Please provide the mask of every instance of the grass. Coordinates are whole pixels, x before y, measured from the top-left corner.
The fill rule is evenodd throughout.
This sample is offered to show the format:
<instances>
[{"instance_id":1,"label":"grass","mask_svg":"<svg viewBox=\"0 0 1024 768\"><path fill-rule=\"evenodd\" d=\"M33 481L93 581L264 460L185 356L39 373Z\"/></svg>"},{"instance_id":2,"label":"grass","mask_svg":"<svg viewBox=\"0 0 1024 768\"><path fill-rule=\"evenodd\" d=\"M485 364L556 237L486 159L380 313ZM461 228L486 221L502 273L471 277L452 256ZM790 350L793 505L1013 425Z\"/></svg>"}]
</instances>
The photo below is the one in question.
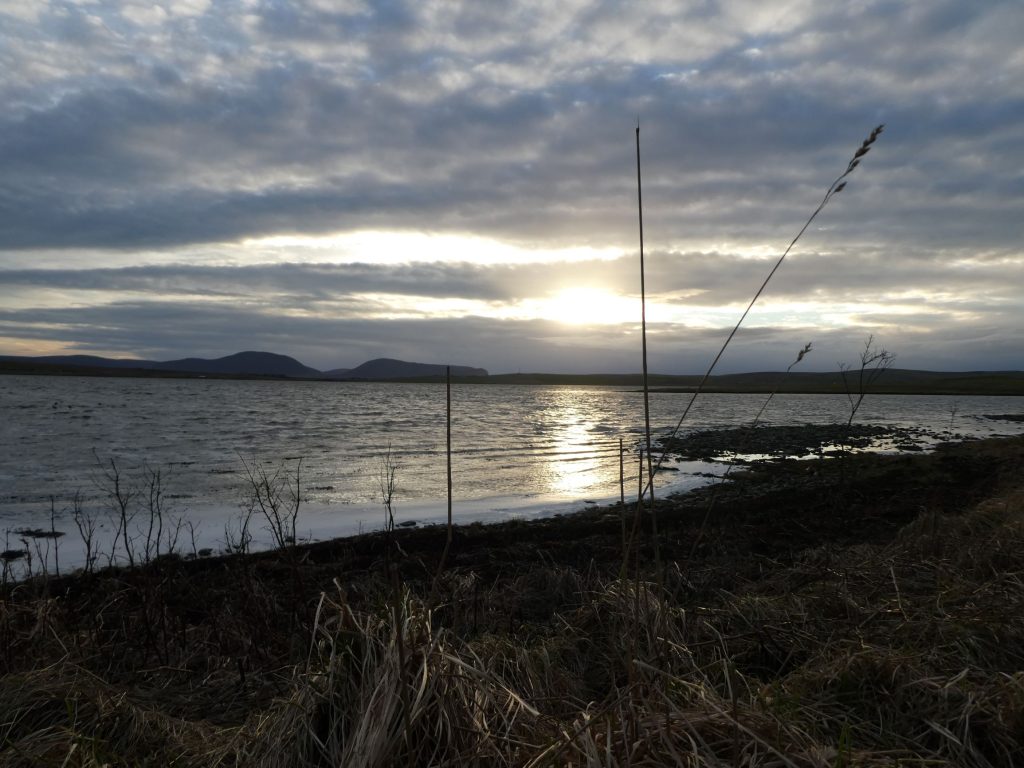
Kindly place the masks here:
<instances>
[{"instance_id":1,"label":"grass","mask_svg":"<svg viewBox=\"0 0 1024 768\"><path fill-rule=\"evenodd\" d=\"M696 557L687 559L706 497L660 501L666 578L659 587L653 568L636 580L616 578L621 533L615 509L543 522L456 528L449 565L437 586L440 602L429 603L444 529L398 531L404 589L397 601L381 566L387 544L379 534L274 553L192 562L165 559L144 567L29 582L6 590L0 607L3 677L0 681L0 764L20 766L176 765L180 766L475 765L1011 766L1024 748L1024 493L1024 440L968 444L914 457L850 456L861 465L841 504L834 497L834 462L787 462L741 475L724 494Z\"/></svg>"}]
</instances>

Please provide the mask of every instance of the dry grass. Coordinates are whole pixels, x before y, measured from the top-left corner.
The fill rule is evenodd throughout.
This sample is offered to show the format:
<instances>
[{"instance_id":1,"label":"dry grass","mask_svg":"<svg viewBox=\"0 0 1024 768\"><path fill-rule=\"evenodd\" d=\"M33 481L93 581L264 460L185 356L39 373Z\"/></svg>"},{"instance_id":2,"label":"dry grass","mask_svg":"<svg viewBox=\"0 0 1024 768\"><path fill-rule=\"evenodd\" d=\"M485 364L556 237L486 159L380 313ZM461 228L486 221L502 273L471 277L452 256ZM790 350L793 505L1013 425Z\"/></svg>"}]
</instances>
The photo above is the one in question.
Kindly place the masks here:
<instances>
[{"instance_id":1,"label":"dry grass","mask_svg":"<svg viewBox=\"0 0 1024 768\"><path fill-rule=\"evenodd\" d=\"M332 765L364 767L398 765L512 765L521 763L521 753L536 750L536 745L523 739L539 735L537 710L523 700L474 650L445 631L432 629L429 613L408 595L403 599L400 626L395 627L390 613L356 615L340 590L336 598L322 598L307 666L297 673L290 696L257 717L243 732L242 764L276 766ZM399 653L398 632L403 634L405 654ZM402 709L403 701L409 701L407 712Z\"/></svg>"},{"instance_id":2,"label":"dry grass","mask_svg":"<svg viewBox=\"0 0 1024 768\"><path fill-rule=\"evenodd\" d=\"M5 676L0 687L0 742L3 746L2 765L11 766L215 765L222 762L215 727L166 715L161 709L165 701L138 701L128 692L112 686L74 664L65 662L29 672Z\"/></svg>"}]
</instances>

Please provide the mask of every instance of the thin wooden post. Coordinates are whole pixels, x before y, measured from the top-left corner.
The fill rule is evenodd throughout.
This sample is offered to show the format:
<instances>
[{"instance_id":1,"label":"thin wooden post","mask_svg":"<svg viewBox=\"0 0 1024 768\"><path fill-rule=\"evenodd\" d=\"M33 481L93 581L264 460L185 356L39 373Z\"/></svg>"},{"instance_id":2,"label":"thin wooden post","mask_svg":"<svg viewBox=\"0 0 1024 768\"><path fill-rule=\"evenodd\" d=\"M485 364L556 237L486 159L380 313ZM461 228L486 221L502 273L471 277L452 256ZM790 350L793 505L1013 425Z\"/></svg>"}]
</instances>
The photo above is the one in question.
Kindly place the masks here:
<instances>
[{"instance_id":1,"label":"thin wooden post","mask_svg":"<svg viewBox=\"0 0 1024 768\"><path fill-rule=\"evenodd\" d=\"M620 436L619 441L619 452L620 486L620 506L625 507L624 492L624 447L623 440Z\"/></svg>"},{"instance_id":2,"label":"thin wooden post","mask_svg":"<svg viewBox=\"0 0 1024 768\"><path fill-rule=\"evenodd\" d=\"M452 450L451 427L451 366L446 366L446 459L447 481L447 527L445 544L432 585L430 604L434 603L436 597L440 579L449 553L453 538L453 521L452 517L453 501L452 478Z\"/></svg>"},{"instance_id":3,"label":"thin wooden post","mask_svg":"<svg viewBox=\"0 0 1024 768\"><path fill-rule=\"evenodd\" d=\"M620 513L622 541L624 551L626 546L626 511L624 493L624 447L623 440L620 436L619 442L620 498Z\"/></svg>"},{"instance_id":4,"label":"thin wooden post","mask_svg":"<svg viewBox=\"0 0 1024 768\"><path fill-rule=\"evenodd\" d=\"M446 430L447 484L447 535L446 548L452 543L452 508L453 504L452 481L452 445L451 422L451 366L446 366Z\"/></svg>"},{"instance_id":5,"label":"thin wooden post","mask_svg":"<svg viewBox=\"0 0 1024 768\"><path fill-rule=\"evenodd\" d=\"M643 474L644 451L642 445L639 450L638 465L638 493L633 521L628 539L625 543L622 565L620 571L620 579L625 580L628 576L631 556L637 541L639 531L641 527L642 505L644 492L643 479Z\"/></svg>"},{"instance_id":6,"label":"thin wooden post","mask_svg":"<svg viewBox=\"0 0 1024 768\"><path fill-rule=\"evenodd\" d=\"M646 307L642 196L640 149L640 127L638 122L636 129L636 149L639 229L641 288L642 328L642 363L644 406L646 450L648 461L648 476L650 488L650 508L653 546L656 573L660 576L661 572L660 561L660 552L655 504L653 468L651 462L652 451L650 417L646 323Z\"/></svg>"}]
</instances>

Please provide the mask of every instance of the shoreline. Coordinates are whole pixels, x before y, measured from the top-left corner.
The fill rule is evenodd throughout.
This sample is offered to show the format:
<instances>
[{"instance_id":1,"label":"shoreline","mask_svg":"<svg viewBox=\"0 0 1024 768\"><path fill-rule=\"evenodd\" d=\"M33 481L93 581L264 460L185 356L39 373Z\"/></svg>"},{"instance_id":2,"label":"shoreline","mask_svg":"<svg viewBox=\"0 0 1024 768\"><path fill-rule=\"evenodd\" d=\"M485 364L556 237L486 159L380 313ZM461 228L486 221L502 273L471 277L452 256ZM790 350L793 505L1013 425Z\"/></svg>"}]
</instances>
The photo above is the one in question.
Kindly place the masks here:
<instances>
[{"instance_id":1,"label":"shoreline","mask_svg":"<svg viewBox=\"0 0 1024 768\"><path fill-rule=\"evenodd\" d=\"M889 453L868 450L851 452L844 460L829 452L812 458L791 455L737 460L727 478L708 476L706 484L657 498L656 506L659 516L669 516L671 530L698 514L702 519L709 504L719 514L748 514L722 508L723 504L741 504L753 510L775 503L780 519L795 503L780 503L787 495L802 494L795 506L822 505L823 499L831 504L844 471L840 465L846 461L857 480L842 488L842 492L870 498L903 489L897 499L913 496L913 489L928 489L931 498L944 486L953 494L942 506L955 506L964 496L979 493L969 475L987 455L1004 461L1004 451L1024 453L1024 435L938 443L927 452ZM607 533L609 521L620 523L634 514L636 502L627 498L624 509L618 502L579 500L559 502L561 510L522 518L513 512L509 519L456 522L453 528L455 540L463 539L473 548L475 542L499 542L511 532L538 531L527 536L532 542L547 536L556 539L575 536L588 527ZM377 552L385 531L379 530L301 541L289 549L305 554L370 551ZM428 559L432 540L441 540L437 555L442 549L446 525L443 520L415 521L398 517L394 537L400 544L409 546ZM283 550L270 548L241 553L215 552L195 558L178 554L163 557L164 564L175 563L187 568L197 563L222 564L237 561L273 561L282 558ZM148 567L98 567L94 573L75 572L57 577L51 574L48 580L91 579L105 574L128 573ZM718 460L714 447L704 443L692 454L706 461ZM905 510L891 519L905 522L914 510ZM942 483L935 485L935 465L941 465ZM950 473L954 465L969 472ZM825 536L839 535L837 531L824 529ZM733 430L706 430L710 433L729 432ZM643 520L650 519L645 505ZM882 531L889 531L892 526L885 524Z\"/></svg>"},{"instance_id":2,"label":"shoreline","mask_svg":"<svg viewBox=\"0 0 1024 768\"><path fill-rule=\"evenodd\" d=\"M666 457L670 458L657 488L658 504L685 505L688 498L700 499L707 493L729 495L731 487L745 482L745 476L776 477L779 483L793 482L793 474L784 467L850 460L867 453L888 459L972 444L977 438L913 428L859 424L777 426L766 424L755 427L703 429L669 442ZM533 495L506 495L456 501L453 520L456 527L532 523L581 515L585 516L620 507L615 498ZM257 512L250 527L252 541L243 554L232 548L227 532L238 535L239 504L206 507L206 515L180 532L174 557L189 560L256 555L275 552L274 542L263 518ZM382 533L385 513L380 503L341 505L304 500L297 525L298 547L324 545ZM9 563L8 579L23 579L25 558L12 557L18 550L31 552L36 571L52 575L58 561L53 549L60 546L59 565L70 576L85 569L85 547L70 520L64 518L53 534L49 528L10 528L4 560ZM443 529L446 525L444 500L398 501L395 506L395 523L399 531ZM128 566L126 553L118 552L116 563L110 567L108 554L112 546L109 533L97 533L92 552L99 554L96 568ZM143 548L137 536L131 537L136 554ZM997 417L1013 422L1021 417L1011 414ZM636 505L626 492L626 507Z\"/></svg>"},{"instance_id":3,"label":"shoreline","mask_svg":"<svg viewBox=\"0 0 1024 768\"><path fill-rule=\"evenodd\" d=\"M445 377L437 376L374 379L317 377L298 377L276 374L244 373L199 373L138 368L52 366L44 364L0 361L0 375L25 376L82 377L230 381L260 381L290 383L382 384L407 384L444 385ZM872 395L1024 397L1024 371L982 371L960 372L904 371L892 370L886 378L872 387ZM847 390L838 373L770 373L722 374L712 377L699 392L709 394L776 394L845 395ZM518 373L452 377L452 384L490 386L551 386L637 388L642 382L641 374L567 374ZM693 394L701 377L692 375L651 374L650 394ZM899 373L910 377L902 381L891 381Z\"/></svg>"}]
</instances>

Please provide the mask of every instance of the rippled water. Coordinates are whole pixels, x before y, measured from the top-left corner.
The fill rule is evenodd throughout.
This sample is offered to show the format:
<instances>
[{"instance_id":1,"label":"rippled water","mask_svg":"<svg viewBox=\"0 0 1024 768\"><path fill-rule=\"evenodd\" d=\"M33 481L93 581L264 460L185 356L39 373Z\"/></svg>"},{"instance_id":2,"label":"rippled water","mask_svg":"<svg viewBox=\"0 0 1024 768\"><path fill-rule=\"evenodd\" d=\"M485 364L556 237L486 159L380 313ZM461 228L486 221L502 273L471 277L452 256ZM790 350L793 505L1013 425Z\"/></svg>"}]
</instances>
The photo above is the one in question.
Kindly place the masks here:
<instances>
[{"instance_id":1,"label":"rippled water","mask_svg":"<svg viewBox=\"0 0 1024 768\"><path fill-rule=\"evenodd\" d=\"M380 527L380 458L390 448L397 466L395 506L399 517L436 520L445 512L445 391L443 385L304 382L0 376L0 533L23 526L49 526L50 497L65 530L71 531L64 511L72 494L80 490L90 508L101 511L105 504L101 468L113 459L129 482L136 482L144 465L161 468L171 503L180 515L196 521L215 521L201 537L212 544L223 530L223 517L237 513L245 490L241 458L293 470L300 460L307 507L298 527L305 535L320 536ZM453 479L456 516L463 519L552 511L565 502L619 497L619 438L631 449L642 433L642 395L630 389L557 386L454 385L452 389ZM1024 413L1024 397L973 397L868 396L857 421L926 428L975 435L1020 433L1024 425L983 419L983 414ZM777 395L763 418L772 424L845 422L848 406L845 396ZM687 429L748 424L766 399L763 395L702 395L686 424ZM660 433L672 428L690 395L653 394L652 425ZM680 488L695 485L710 465L685 465L662 482ZM627 452L627 495L636 483L633 453Z\"/></svg>"}]
</instances>

